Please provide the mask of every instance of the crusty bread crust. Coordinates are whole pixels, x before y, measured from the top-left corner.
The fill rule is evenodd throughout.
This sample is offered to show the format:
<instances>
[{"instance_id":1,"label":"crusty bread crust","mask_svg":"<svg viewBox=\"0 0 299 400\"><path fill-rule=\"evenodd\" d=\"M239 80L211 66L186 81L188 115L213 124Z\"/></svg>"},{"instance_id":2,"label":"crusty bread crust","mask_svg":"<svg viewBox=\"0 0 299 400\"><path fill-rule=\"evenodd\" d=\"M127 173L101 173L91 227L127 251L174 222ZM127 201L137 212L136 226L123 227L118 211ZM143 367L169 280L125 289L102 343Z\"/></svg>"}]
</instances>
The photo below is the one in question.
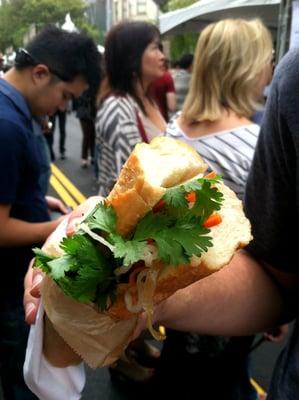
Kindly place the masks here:
<instances>
[{"instance_id":1,"label":"crusty bread crust","mask_svg":"<svg viewBox=\"0 0 299 400\"><path fill-rule=\"evenodd\" d=\"M119 233L126 235L132 231L140 219L144 217L163 196L167 188L181 184L187 180L196 176L206 170L207 166L197 152L191 147L180 141L164 137L157 137L148 144L142 143L137 145L124 165L121 171L117 182L107 198L107 202L112 205L117 215L117 228Z\"/></svg>"},{"instance_id":2,"label":"crusty bread crust","mask_svg":"<svg viewBox=\"0 0 299 400\"><path fill-rule=\"evenodd\" d=\"M218 225L212 227L209 235L213 240L213 246L199 258L194 258L190 265L167 266L160 261L153 263L160 271L154 296L153 303L157 304L171 295L178 290L183 288L219 270L223 267L228 264L236 250L247 245L252 238L250 223L244 214L242 204L233 191L223 184L219 184L218 189L224 194L224 200L220 211L219 212L222 218L222 222ZM133 314L127 310L124 299L124 294L129 288L129 284L123 284L118 286L117 300L109 309L107 314L118 319L124 319L131 318Z\"/></svg>"}]
</instances>

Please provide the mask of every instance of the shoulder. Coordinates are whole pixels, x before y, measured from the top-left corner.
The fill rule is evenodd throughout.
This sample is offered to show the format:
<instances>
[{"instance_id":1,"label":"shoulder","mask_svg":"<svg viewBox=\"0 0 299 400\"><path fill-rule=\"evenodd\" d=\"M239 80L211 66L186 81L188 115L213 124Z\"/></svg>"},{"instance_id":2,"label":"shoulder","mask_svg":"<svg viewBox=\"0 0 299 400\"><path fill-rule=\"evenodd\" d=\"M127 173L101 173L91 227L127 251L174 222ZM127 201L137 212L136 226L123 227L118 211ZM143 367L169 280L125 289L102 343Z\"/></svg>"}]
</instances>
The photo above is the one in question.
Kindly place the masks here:
<instances>
[{"instance_id":1,"label":"shoulder","mask_svg":"<svg viewBox=\"0 0 299 400\"><path fill-rule=\"evenodd\" d=\"M5 116L0 114L0 139L2 144L5 139L6 143L24 139L26 135L26 131L25 127L16 120L13 119L12 116Z\"/></svg>"},{"instance_id":2,"label":"shoulder","mask_svg":"<svg viewBox=\"0 0 299 400\"><path fill-rule=\"evenodd\" d=\"M102 104L97 114L97 119L105 117L111 119L133 119L135 115L135 103L133 99L129 97L109 96Z\"/></svg>"},{"instance_id":3,"label":"shoulder","mask_svg":"<svg viewBox=\"0 0 299 400\"><path fill-rule=\"evenodd\" d=\"M254 123L248 125L239 127L228 131L234 134L245 135L249 133L257 137L258 137L260 131L260 127L258 124Z\"/></svg>"},{"instance_id":4,"label":"shoulder","mask_svg":"<svg viewBox=\"0 0 299 400\"><path fill-rule=\"evenodd\" d=\"M168 123L166 128L165 135L165 136L172 137L179 139L184 136L182 131L179 127L177 121L178 118L181 113L182 112L179 112L175 114Z\"/></svg>"}]
</instances>

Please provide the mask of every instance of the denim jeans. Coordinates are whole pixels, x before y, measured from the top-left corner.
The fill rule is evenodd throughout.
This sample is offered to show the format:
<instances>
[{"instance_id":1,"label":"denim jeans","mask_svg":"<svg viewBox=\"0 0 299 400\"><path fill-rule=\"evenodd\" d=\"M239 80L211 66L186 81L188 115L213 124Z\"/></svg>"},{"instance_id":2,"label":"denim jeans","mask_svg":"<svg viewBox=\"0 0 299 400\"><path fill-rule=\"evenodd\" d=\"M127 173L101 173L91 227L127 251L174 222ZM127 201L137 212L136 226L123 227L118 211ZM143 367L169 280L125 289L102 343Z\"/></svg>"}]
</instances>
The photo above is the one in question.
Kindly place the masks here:
<instances>
[{"instance_id":1,"label":"denim jeans","mask_svg":"<svg viewBox=\"0 0 299 400\"><path fill-rule=\"evenodd\" d=\"M24 312L22 307L21 307L3 311L0 309L0 374L3 392L5 400L37 400L37 398L29 389L24 382L23 373L23 363L24 363L26 347L29 328L24 319Z\"/></svg>"}]
</instances>

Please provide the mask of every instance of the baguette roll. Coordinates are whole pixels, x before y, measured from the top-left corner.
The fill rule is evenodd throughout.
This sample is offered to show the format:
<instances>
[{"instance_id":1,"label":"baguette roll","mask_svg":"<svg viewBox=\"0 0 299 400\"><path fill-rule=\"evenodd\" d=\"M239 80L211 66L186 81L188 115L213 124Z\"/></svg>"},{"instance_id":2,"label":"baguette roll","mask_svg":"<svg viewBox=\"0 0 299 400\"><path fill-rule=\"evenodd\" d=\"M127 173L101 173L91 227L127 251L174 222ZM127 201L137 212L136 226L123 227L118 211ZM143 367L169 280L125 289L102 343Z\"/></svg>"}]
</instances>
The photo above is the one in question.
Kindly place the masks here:
<instances>
[{"instance_id":1,"label":"baguette roll","mask_svg":"<svg viewBox=\"0 0 299 400\"><path fill-rule=\"evenodd\" d=\"M112 205L117 215L117 224L118 232L123 235L129 234L135 227L138 221L148 213L163 196L168 188L179 185L192 178L204 172L207 167L200 155L191 147L182 142L165 137L157 137L148 144L143 143L137 144L122 169L117 182L110 193L107 198L107 202Z\"/></svg>"}]
</instances>

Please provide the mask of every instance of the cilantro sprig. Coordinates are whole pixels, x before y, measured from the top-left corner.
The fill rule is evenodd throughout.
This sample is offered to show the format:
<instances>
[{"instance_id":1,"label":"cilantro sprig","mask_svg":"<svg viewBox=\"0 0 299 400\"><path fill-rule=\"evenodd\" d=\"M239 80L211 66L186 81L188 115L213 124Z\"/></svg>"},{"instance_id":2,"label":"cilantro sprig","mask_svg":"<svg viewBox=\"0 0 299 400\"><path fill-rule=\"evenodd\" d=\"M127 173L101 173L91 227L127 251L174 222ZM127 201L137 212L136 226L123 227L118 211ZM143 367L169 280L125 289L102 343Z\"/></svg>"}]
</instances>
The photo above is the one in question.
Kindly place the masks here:
<instances>
[{"instance_id":1,"label":"cilantro sprig","mask_svg":"<svg viewBox=\"0 0 299 400\"><path fill-rule=\"evenodd\" d=\"M113 208L103 203L96 206L94 210L84 221L89 230L102 237L109 243L109 249L96 241L81 229L73 236L62 240L60 246L64 253L61 257L52 257L39 249L34 249L36 257L35 265L51 276L66 294L83 303L94 302L104 311L115 300L117 279L114 273L114 269L119 266L129 266L140 260L145 252L148 240L154 240L160 259L170 265L187 264L192 255L200 256L212 246L212 239L208 235L210 230L203 227L204 220L215 211L220 209L223 196L215 185L221 177L217 176L212 179L199 178L177 187L168 189L162 199L164 206L162 210L156 213L152 211L139 221L133 234L129 237L124 237L117 233L117 217ZM186 197L189 192L195 192L196 200L191 209Z\"/></svg>"}]
</instances>

